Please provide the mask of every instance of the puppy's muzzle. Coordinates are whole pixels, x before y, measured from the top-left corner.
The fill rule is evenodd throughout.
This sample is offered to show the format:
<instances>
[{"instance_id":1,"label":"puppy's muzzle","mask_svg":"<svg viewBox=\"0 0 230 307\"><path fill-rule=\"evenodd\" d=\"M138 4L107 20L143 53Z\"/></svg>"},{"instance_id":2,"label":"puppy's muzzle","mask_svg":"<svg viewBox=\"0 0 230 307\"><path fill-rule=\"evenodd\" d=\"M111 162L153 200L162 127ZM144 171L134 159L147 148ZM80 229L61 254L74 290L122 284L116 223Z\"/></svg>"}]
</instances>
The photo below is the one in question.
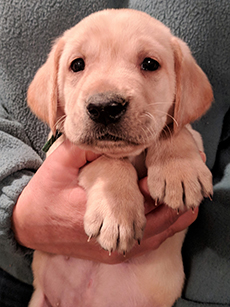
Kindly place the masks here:
<instances>
[{"instance_id":1,"label":"puppy's muzzle","mask_svg":"<svg viewBox=\"0 0 230 307\"><path fill-rule=\"evenodd\" d=\"M128 107L129 102L120 95L112 93L100 93L94 95L89 98L87 104L86 109L87 107L87 113L90 119L94 122L98 124L102 124L106 126L119 122L126 112Z\"/></svg>"}]
</instances>

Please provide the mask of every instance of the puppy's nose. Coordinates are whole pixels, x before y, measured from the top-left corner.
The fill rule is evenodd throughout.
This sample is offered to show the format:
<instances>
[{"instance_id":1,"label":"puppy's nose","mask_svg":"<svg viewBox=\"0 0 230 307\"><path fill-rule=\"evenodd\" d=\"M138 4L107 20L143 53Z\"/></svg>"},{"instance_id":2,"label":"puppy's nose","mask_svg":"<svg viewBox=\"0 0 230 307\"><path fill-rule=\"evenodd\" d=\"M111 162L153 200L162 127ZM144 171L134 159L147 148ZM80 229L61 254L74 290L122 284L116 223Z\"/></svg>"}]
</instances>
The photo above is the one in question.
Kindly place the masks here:
<instances>
[{"instance_id":1,"label":"puppy's nose","mask_svg":"<svg viewBox=\"0 0 230 307\"><path fill-rule=\"evenodd\" d=\"M89 116L94 122L99 123L106 125L118 122L126 111L129 102L122 97L118 95L112 94L101 94L92 95L88 101L87 110L87 112Z\"/></svg>"}]
</instances>

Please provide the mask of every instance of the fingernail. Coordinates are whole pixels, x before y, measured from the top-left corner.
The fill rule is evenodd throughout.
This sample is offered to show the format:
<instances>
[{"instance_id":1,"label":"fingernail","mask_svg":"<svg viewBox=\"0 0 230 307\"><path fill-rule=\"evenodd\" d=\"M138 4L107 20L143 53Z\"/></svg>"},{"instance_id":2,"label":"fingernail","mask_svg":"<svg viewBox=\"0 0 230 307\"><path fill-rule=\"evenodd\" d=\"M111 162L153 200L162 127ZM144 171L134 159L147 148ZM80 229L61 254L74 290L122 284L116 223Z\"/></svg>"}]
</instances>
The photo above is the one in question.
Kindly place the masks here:
<instances>
[{"instance_id":1,"label":"fingernail","mask_svg":"<svg viewBox=\"0 0 230 307\"><path fill-rule=\"evenodd\" d=\"M212 195L210 194L209 193L208 198L211 200L209 201L213 201Z\"/></svg>"}]
</instances>

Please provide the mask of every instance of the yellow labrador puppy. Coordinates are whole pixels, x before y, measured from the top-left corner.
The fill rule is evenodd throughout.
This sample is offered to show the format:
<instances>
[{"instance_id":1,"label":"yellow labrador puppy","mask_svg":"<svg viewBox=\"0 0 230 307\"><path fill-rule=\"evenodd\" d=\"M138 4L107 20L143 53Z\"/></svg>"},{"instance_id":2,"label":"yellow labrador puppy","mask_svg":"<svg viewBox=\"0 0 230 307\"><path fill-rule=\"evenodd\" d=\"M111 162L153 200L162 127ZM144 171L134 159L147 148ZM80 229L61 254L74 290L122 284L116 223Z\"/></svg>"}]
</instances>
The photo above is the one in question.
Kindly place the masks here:
<instances>
[{"instance_id":1,"label":"yellow labrador puppy","mask_svg":"<svg viewBox=\"0 0 230 307\"><path fill-rule=\"evenodd\" d=\"M206 76L196 63L185 43L172 35L169 29L160 22L142 12L126 9L120 10L107 10L95 13L83 20L57 40L45 64L39 70L28 90L28 102L34 113L49 124L53 133L58 129L73 143L82 148L103 154L100 158L83 168L79 178L79 184L86 189L88 198L84 224L86 234L90 237L96 237L100 245L110 253L116 250L122 253L128 252L136 242L141 240L145 226L143 197L138 187L137 178L148 174L148 187L153 198L175 209L192 208L198 206L203 198L212 194L212 180L210 172L201 159L199 152L202 148L202 142L188 124L198 118L210 107L213 97L211 87ZM185 230L166 240L157 250L123 264L109 265L72 258L67 261L64 256L47 254L36 251L33 262L35 291L30 306L95 307L148 307L171 306L181 294L184 278L181 251ZM69 284L63 286L62 275L68 276Z\"/></svg>"}]
</instances>

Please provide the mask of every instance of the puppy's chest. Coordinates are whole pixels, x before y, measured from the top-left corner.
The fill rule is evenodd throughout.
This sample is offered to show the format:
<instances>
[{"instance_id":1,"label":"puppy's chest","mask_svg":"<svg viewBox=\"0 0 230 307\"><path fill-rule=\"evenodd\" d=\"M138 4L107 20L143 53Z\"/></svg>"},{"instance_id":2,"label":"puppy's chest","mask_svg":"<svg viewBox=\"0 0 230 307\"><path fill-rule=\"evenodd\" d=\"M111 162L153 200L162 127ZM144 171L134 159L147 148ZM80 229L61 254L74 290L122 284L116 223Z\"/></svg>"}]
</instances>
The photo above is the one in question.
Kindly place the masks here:
<instances>
[{"instance_id":1,"label":"puppy's chest","mask_svg":"<svg viewBox=\"0 0 230 307\"><path fill-rule=\"evenodd\" d=\"M132 164L135 168L137 172L138 176L139 179L144 178L146 175L147 177L147 170L145 162L147 152L145 149L143 152L136 156L130 156L129 159Z\"/></svg>"}]
</instances>

